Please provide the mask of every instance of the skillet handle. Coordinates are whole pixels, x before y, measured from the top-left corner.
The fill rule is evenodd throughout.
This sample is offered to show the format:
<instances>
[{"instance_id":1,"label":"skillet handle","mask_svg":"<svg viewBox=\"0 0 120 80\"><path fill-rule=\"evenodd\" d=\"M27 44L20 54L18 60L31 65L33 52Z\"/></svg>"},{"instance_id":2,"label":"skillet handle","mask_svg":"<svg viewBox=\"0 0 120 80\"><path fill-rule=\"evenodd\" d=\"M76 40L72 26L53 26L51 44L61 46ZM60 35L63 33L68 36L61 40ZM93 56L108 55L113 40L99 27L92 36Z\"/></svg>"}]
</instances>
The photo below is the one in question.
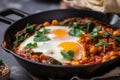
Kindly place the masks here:
<instances>
[{"instance_id":1,"label":"skillet handle","mask_svg":"<svg viewBox=\"0 0 120 80\"><path fill-rule=\"evenodd\" d=\"M1 12L0 13L0 21L2 22L10 25L14 23L15 21L15 20L8 18L5 17L12 14L14 14L21 17L25 17L29 15L29 14L20 10L12 8L9 9L5 10Z\"/></svg>"},{"instance_id":2,"label":"skillet handle","mask_svg":"<svg viewBox=\"0 0 120 80\"><path fill-rule=\"evenodd\" d=\"M112 19L110 23L111 25L116 27L119 28L120 28L120 17L118 15L114 14Z\"/></svg>"},{"instance_id":3,"label":"skillet handle","mask_svg":"<svg viewBox=\"0 0 120 80\"><path fill-rule=\"evenodd\" d=\"M106 15L109 21L110 26L112 26L114 28L120 28L120 16L117 14L113 14L110 13L106 14Z\"/></svg>"}]
</instances>

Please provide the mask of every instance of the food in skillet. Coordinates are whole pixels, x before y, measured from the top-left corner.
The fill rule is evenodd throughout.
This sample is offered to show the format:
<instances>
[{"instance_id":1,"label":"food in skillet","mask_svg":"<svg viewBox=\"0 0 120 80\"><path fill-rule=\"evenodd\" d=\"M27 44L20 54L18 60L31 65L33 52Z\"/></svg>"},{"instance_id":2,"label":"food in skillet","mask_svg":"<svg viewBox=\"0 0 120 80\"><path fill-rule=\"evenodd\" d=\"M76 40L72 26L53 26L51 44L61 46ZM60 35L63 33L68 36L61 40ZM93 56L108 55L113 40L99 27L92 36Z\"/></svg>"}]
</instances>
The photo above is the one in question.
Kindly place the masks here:
<instances>
[{"instance_id":1,"label":"food in skillet","mask_svg":"<svg viewBox=\"0 0 120 80\"><path fill-rule=\"evenodd\" d=\"M100 22L91 18L70 18L62 21L54 20L53 20L50 22L47 21L42 24L31 24L33 25L27 24L27 26L23 30L18 32L15 36L16 36L16 39L14 43L14 51L19 55L27 59L37 62L47 64L66 65L85 65L99 63L107 61L115 58L120 56L120 29L118 29L116 30L109 27L108 27Z\"/></svg>"}]
</instances>

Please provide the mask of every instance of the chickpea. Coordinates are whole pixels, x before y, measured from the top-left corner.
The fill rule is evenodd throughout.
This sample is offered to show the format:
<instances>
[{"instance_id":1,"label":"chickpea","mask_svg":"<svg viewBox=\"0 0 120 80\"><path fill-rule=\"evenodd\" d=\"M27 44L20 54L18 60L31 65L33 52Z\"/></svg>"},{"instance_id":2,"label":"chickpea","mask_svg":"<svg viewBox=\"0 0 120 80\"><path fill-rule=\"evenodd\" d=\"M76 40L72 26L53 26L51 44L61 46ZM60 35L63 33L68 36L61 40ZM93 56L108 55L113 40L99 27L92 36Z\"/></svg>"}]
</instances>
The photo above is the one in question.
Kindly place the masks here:
<instances>
[{"instance_id":1,"label":"chickpea","mask_svg":"<svg viewBox=\"0 0 120 80\"><path fill-rule=\"evenodd\" d=\"M112 51L108 54L111 56L118 56L120 54L118 52Z\"/></svg>"},{"instance_id":2,"label":"chickpea","mask_svg":"<svg viewBox=\"0 0 120 80\"><path fill-rule=\"evenodd\" d=\"M104 62L110 59L111 58L107 55L104 55L103 58L102 62Z\"/></svg>"},{"instance_id":3,"label":"chickpea","mask_svg":"<svg viewBox=\"0 0 120 80\"><path fill-rule=\"evenodd\" d=\"M52 20L52 25L58 25L59 24L58 20Z\"/></svg>"},{"instance_id":4,"label":"chickpea","mask_svg":"<svg viewBox=\"0 0 120 80\"><path fill-rule=\"evenodd\" d=\"M70 63L73 65L79 65L79 61L75 60Z\"/></svg>"},{"instance_id":5,"label":"chickpea","mask_svg":"<svg viewBox=\"0 0 120 80\"><path fill-rule=\"evenodd\" d=\"M97 52L97 47L93 46L91 46L89 52L92 54L96 54Z\"/></svg>"},{"instance_id":6,"label":"chickpea","mask_svg":"<svg viewBox=\"0 0 120 80\"><path fill-rule=\"evenodd\" d=\"M113 49L114 48L116 48L116 43L114 41L112 44Z\"/></svg>"},{"instance_id":7,"label":"chickpea","mask_svg":"<svg viewBox=\"0 0 120 80\"><path fill-rule=\"evenodd\" d=\"M111 56L110 59L114 59L118 56Z\"/></svg>"},{"instance_id":8,"label":"chickpea","mask_svg":"<svg viewBox=\"0 0 120 80\"><path fill-rule=\"evenodd\" d=\"M117 36L115 37L120 36L120 31L117 30L113 32L113 36Z\"/></svg>"},{"instance_id":9,"label":"chickpea","mask_svg":"<svg viewBox=\"0 0 120 80\"><path fill-rule=\"evenodd\" d=\"M106 28L106 31L112 33L113 31L113 29L111 28Z\"/></svg>"},{"instance_id":10,"label":"chickpea","mask_svg":"<svg viewBox=\"0 0 120 80\"><path fill-rule=\"evenodd\" d=\"M111 55L109 56L114 56L115 54L114 50L113 52L112 50L109 54Z\"/></svg>"},{"instance_id":11,"label":"chickpea","mask_svg":"<svg viewBox=\"0 0 120 80\"><path fill-rule=\"evenodd\" d=\"M88 62L88 58L86 57L82 57L82 63L87 63Z\"/></svg>"},{"instance_id":12,"label":"chickpea","mask_svg":"<svg viewBox=\"0 0 120 80\"><path fill-rule=\"evenodd\" d=\"M43 26L49 26L50 24L50 23L46 21L46 22L43 23Z\"/></svg>"},{"instance_id":13,"label":"chickpea","mask_svg":"<svg viewBox=\"0 0 120 80\"><path fill-rule=\"evenodd\" d=\"M99 31L98 34L101 36L103 36L104 32L103 31Z\"/></svg>"},{"instance_id":14,"label":"chickpea","mask_svg":"<svg viewBox=\"0 0 120 80\"><path fill-rule=\"evenodd\" d=\"M98 52L99 52L103 51L103 47L101 46L98 47Z\"/></svg>"}]
</instances>

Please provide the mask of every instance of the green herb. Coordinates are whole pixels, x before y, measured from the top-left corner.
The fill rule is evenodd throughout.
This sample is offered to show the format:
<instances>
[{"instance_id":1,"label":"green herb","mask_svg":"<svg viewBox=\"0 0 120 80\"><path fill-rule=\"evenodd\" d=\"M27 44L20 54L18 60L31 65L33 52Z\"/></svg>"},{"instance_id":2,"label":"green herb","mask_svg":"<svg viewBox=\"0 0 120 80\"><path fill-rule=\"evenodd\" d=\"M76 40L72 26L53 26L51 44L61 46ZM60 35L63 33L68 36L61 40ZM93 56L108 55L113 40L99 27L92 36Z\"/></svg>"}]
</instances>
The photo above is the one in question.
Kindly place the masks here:
<instances>
[{"instance_id":1,"label":"green herb","mask_svg":"<svg viewBox=\"0 0 120 80\"><path fill-rule=\"evenodd\" d=\"M42 31L44 34L49 32L51 30L49 29L45 29Z\"/></svg>"},{"instance_id":2,"label":"green herb","mask_svg":"<svg viewBox=\"0 0 120 80\"><path fill-rule=\"evenodd\" d=\"M71 27L72 27L73 23L72 25L72 22L68 22L64 25Z\"/></svg>"},{"instance_id":3,"label":"green herb","mask_svg":"<svg viewBox=\"0 0 120 80\"><path fill-rule=\"evenodd\" d=\"M38 42L42 41L46 41L50 40L47 36L43 35L42 35L38 37L36 37L35 36L34 41Z\"/></svg>"},{"instance_id":4,"label":"green herb","mask_svg":"<svg viewBox=\"0 0 120 80\"><path fill-rule=\"evenodd\" d=\"M105 30L103 36L106 37L110 37L111 35L107 32Z\"/></svg>"},{"instance_id":5,"label":"green herb","mask_svg":"<svg viewBox=\"0 0 120 80\"><path fill-rule=\"evenodd\" d=\"M37 43L33 43L32 45L32 43L28 43L25 47L25 49L28 49L37 47Z\"/></svg>"},{"instance_id":6,"label":"green herb","mask_svg":"<svg viewBox=\"0 0 120 80\"><path fill-rule=\"evenodd\" d=\"M120 42L120 37L116 37L115 39L119 44Z\"/></svg>"},{"instance_id":7,"label":"green herb","mask_svg":"<svg viewBox=\"0 0 120 80\"><path fill-rule=\"evenodd\" d=\"M35 28L35 27L36 26L27 24L27 28L26 26L25 31L27 33L34 32Z\"/></svg>"},{"instance_id":8,"label":"green herb","mask_svg":"<svg viewBox=\"0 0 120 80\"><path fill-rule=\"evenodd\" d=\"M100 43L94 45L97 47L102 46L104 45L107 46L109 44L107 42L103 40L99 40Z\"/></svg>"},{"instance_id":9,"label":"green herb","mask_svg":"<svg viewBox=\"0 0 120 80\"><path fill-rule=\"evenodd\" d=\"M35 30L36 31L37 31L43 26L40 25L36 27Z\"/></svg>"},{"instance_id":10,"label":"green herb","mask_svg":"<svg viewBox=\"0 0 120 80\"><path fill-rule=\"evenodd\" d=\"M114 39L119 43L120 43L120 37L118 38Z\"/></svg>"},{"instance_id":11,"label":"green herb","mask_svg":"<svg viewBox=\"0 0 120 80\"><path fill-rule=\"evenodd\" d=\"M62 65L62 63L58 61L54 64Z\"/></svg>"},{"instance_id":12,"label":"green herb","mask_svg":"<svg viewBox=\"0 0 120 80\"><path fill-rule=\"evenodd\" d=\"M112 43L107 43L107 42L103 40L99 40L100 43L95 44L96 47L103 46L104 53L105 51L106 46L107 46L114 43L110 42Z\"/></svg>"},{"instance_id":13,"label":"green herb","mask_svg":"<svg viewBox=\"0 0 120 80\"><path fill-rule=\"evenodd\" d=\"M79 37L83 35L81 29L78 27L72 27L72 28L69 32L68 31L69 35Z\"/></svg>"},{"instance_id":14,"label":"green herb","mask_svg":"<svg viewBox=\"0 0 120 80\"><path fill-rule=\"evenodd\" d=\"M19 34L16 38L16 42L21 42L25 40L23 32L22 34Z\"/></svg>"},{"instance_id":15,"label":"green herb","mask_svg":"<svg viewBox=\"0 0 120 80\"><path fill-rule=\"evenodd\" d=\"M93 31L94 32L98 32L101 28L101 26L98 26L94 28Z\"/></svg>"},{"instance_id":16,"label":"green herb","mask_svg":"<svg viewBox=\"0 0 120 80\"><path fill-rule=\"evenodd\" d=\"M94 25L92 21L89 21L85 23L79 23L81 22L77 23L77 28L78 26L81 30L89 33L90 31L91 33L94 27Z\"/></svg>"},{"instance_id":17,"label":"green herb","mask_svg":"<svg viewBox=\"0 0 120 80\"><path fill-rule=\"evenodd\" d=\"M104 45L99 43L98 43L94 45L97 47L102 46Z\"/></svg>"},{"instance_id":18,"label":"green herb","mask_svg":"<svg viewBox=\"0 0 120 80\"><path fill-rule=\"evenodd\" d=\"M90 39L95 39L93 38L98 37L98 33L101 28L101 26L98 26L94 28L90 35Z\"/></svg>"},{"instance_id":19,"label":"green herb","mask_svg":"<svg viewBox=\"0 0 120 80\"><path fill-rule=\"evenodd\" d=\"M87 24L87 32L92 32L92 31L94 27L94 25L92 21L88 21Z\"/></svg>"},{"instance_id":20,"label":"green herb","mask_svg":"<svg viewBox=\"0 0 120 80\"><path fill-rule=\"evenodd\" d=\"M69 50L68 52L65 51L61 52L62 56L66 59L68 60L73 59L74 55L74 51L73 50Z\"/></svg>"},{"instance_id":21,"label":"green herb","mask_svg":"<svg viewBox=\"0 0 120 80\"><path fill-rule=\"evenodd\" d=\"M45 35L45 34L49 32L49 29L45 29L42 31L38 31L35 36L34 39L34 41L38 42L43 41L47 41L51 39L49 38Z\"/></svg>"},{"instance_id":22,"label":"green herb","mask_svg":"<svg viewBox=\"0 0 120 80\"><path fill-rule=\"evenodd\" d=\"M110 37L111 38L116 40L114 41L118 41L116 42L120 43L120 37L117 37L113 36L107 32L104 32L104 37Z\"/></svg>"},{"instance_id":23,"label":"green herb","mask_svg":"<svg viewBox=\"0 0 120 80\"><path fill-rule=\"evenodd\" d=\"M58 24L63 26L64 25L65 26L72 27L73 25L72 21L64 21L66 22L61 22Z\"/></svg>"},{"instance_id":24,"label":"green herb","mask_svg":"<svg viewBox=\"0 0 120 80\"><path fill-rule=\"evenodd\" d=\"M73 28L69 31L69 35L79 37L83 35L83 33L82 35L83 31L87 32L91 32L93 30L94 26L93 22L92 21L88 21L86 24L88 25L84 26L86 25L84 24L76 23L78 24L71 27ZM94 36L95 33L97 33L96 28L95 28L93 36ZM98 27L97 26L97 28L98 28Z\"/></svg>"},{"instance_id":25,"label":"green herb","mask_svg":"<svg viewBox=\"0 0 120 80\"><path fill-rule=\"evenodd\" d=\"M119 43L120 43L120 37L110 36L110 37L114 39Z\"/></svg>"},{"instance_id":26,"label":"green herb","mask_svg":"<svg viewBox=\"0 0 120 80\"><path fill-rule=\"evenodd\" d=\"M85 26L79 26L80 30L87 32L87 27Z\"/></svg>"},{"instance_id":27,"label":"green herb","mask_svg":"<svg viewBox=\"0 0 120 80\"><path fill-rule=\"evenodd\" d=\"M93 31L90 35L90 38L91 40L95 38L96 36L97 38L98 33L94 32Z\"/></svg>"}]
</instances>

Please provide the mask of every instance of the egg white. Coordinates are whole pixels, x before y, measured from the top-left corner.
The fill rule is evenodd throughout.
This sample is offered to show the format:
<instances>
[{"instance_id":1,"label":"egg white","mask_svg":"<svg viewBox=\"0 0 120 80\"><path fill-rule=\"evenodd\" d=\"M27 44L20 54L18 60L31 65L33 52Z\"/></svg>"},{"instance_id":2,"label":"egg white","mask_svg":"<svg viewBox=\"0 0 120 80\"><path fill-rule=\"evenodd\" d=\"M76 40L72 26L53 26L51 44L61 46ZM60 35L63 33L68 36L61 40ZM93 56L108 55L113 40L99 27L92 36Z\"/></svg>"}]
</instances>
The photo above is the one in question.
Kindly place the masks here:
<instances>
[{"instance_id":1,"label":"egg white","mask_svg":"<svg viewBox=\"0 0 120 80\"><path fill-rule=\"evenodd\" d=\"M63 56L62 56L58 47L59 44L63 42L73 42L77 43L78 38L76 37L70 36L69 38L63 39L59 39L57 40L51 39L55 36L52 34L47 34L47 36L52 40L40 42L37 42L37 47L36 48L32 48L33 51L36 52L42 52L44 55L49 56L57 60L62 63L69 63L70 61L63 58ZM34 43L33 39L34 39L35 34L33 35L32 36L28 38L20 44L19 49L21 50L29 43ZM58 29L63 29L67 31L68 33L70 29L70 28L63 26L50 26L46 27L42 29L39 30L42 31L44 29L50 29L50 31ZM53 51L53 53L52 54L47 52L49 51Z\"/></svg>"}]
</instances>

